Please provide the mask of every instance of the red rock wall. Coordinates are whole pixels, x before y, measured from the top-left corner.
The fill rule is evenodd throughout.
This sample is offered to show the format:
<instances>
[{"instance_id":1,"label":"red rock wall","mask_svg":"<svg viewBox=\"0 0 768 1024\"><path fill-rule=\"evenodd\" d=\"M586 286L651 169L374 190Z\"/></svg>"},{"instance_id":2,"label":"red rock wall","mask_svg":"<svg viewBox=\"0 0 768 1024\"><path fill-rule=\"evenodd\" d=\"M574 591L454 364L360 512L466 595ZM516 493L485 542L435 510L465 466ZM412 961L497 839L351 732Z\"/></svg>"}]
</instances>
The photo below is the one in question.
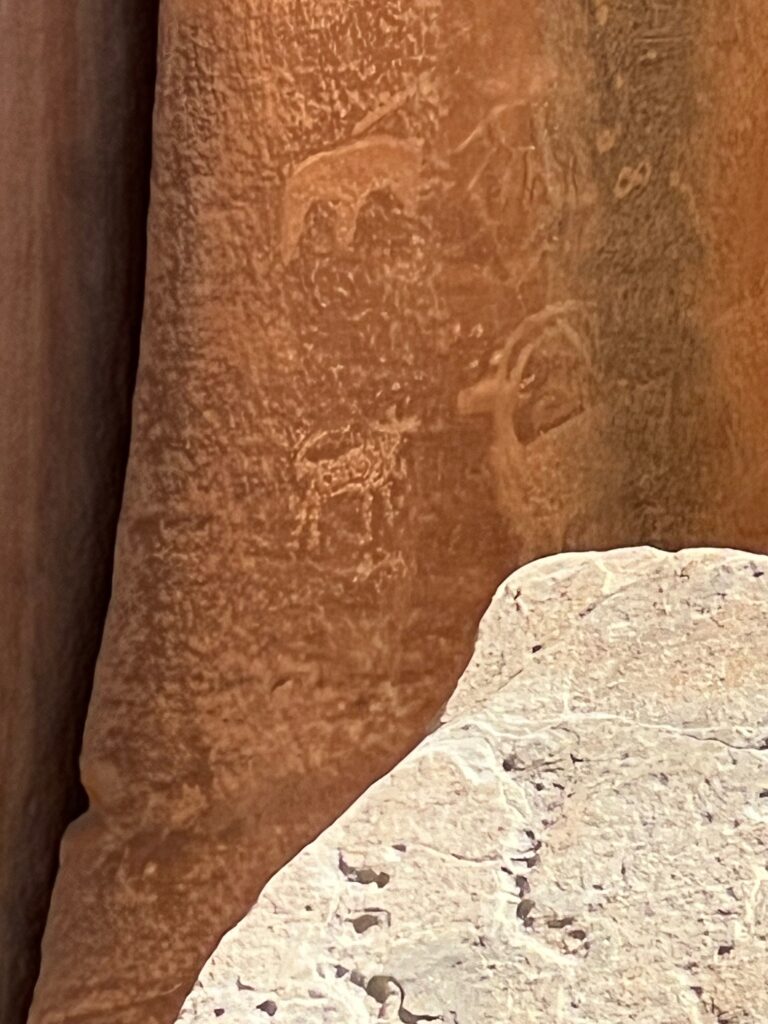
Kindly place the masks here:
<instances>
[{"instance_id":1,"label":"red rock wall","mask_svg":"<svg viewBox=\"0 0 768 1024\"><path fill-rule=\"evenodd\" d=\"M643 543L765 546L768 531L762 404L765 382L764 258L753 205L763 171L763 35L758 1L712 2L465 0L311 2L166 0L162 13L146 314L125 505L118 540L116 581L81 763L92 808L67 834L31 1024L169 1024L217 937L242 915L272 872L413 745L450 691L471 649L474 625L499 580L524 559L558 549Z\"/></svg>"},{"instance_id":2,"label":"red rock wall","mask_svg":"<svg viewBox=\"0 0 768 1024\"><path fill-rule=\"evenodd\" d=\"M126 454L130 395L141 314L156 13L151 0L26 0L0 3L0 1016L3 1024L24 1022L38 967L39 946L64 827L85 805L77 771L77 756L109 591L114 536Z\"/></svg>"}]
</instances>

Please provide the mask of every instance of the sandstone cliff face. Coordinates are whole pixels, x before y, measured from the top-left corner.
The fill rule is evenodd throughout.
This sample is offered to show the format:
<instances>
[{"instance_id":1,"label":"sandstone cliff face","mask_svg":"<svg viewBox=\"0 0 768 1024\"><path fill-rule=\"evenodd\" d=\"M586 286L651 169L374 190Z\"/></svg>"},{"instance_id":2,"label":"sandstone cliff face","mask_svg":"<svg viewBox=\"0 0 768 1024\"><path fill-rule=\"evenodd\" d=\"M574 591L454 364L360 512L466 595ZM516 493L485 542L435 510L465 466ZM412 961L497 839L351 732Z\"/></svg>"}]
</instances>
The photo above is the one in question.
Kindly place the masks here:
<instances>
[{"instance_id":1,"label":"sandstone cliff face","mask_svg":"<svg viewBox=\"0 0 768 1024\"><path fill-rule=\"evenodd\" d=\"M268 876L415 744L452 688L470 652L474 624L497 583L525 559L561 549L640 542L763 545L768 531L760 394L767 377L761 215L747 213L762 174L764 23L757 2L705 3L461 0L313 3L165 0L161 21L147 304L125 504L118 541L115 586L81 764L92 807L66 836L32 1021L36 1024L108 1020L113 1024L167 1024L221 932L244 914Z\"/></svg>"},{"instance_id":2,"label":"sandstone cliff face","mask_svg":"<svg viewBox=\"0 0 768 1024\"><path fill-rule=\"evenodd\" d=\"M726 551L685 551L673 556L649 548L548 558L515 573L499 591L480 628L478 646L439 729L270 882L248 917L221 942L184 1005L179 1022L200 1024L222 1018L230 1024L302 1024L436 1021L445 1024L571 1021L575 1024L682 1024L723 1021L757 1024L768 1016L768 694L763 679L768 637L762 626L768 603L768 559Z\"/></svg>"},{"instance_id":3,"label":"sandstone cliff face","mask_svg":"<svg viewBox=\"0 0 768 1024\"><path fill-rule=\"evenodd\" d=\"M128 415L142 300L156 14L151 0L69 0L0 2L0 728L0 1020L5 1024L24 1021L38 966L40 941L64 826L84 808L76 761L108 596L114 536L127 445Z\"/></svg>"}]
</instances>

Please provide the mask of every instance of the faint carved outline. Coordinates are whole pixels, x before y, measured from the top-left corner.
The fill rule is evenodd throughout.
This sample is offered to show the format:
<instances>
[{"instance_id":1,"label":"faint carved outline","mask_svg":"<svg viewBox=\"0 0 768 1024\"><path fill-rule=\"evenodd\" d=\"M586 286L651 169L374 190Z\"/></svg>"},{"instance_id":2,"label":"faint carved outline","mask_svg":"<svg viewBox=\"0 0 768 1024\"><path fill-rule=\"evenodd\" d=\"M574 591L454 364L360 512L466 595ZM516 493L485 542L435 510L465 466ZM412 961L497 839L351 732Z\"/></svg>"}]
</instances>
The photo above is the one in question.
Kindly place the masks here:
<instances>
[{"instance_id":1,"label":"faint carved outline","mask_svg":"<svg viewBox=\"0 0 768 1024\"><path fill-rule=\"evenodd\" d=\"M590 354L583 338L572 322L575 317L589 315L591 305L581 300L565 300L547 306L523 319L512 332L494 361L497 367L493 376L460 393L458 402L460 414L483 412L492 414L494 431L493 454L504 507L515 510L517 525L524 544L530 545L541 525L534 521L530 495L529 476L525 451L527 445L520 441L515 428L515 413L531 358L545 337L545 328L555 325L564 340L577 355L591 384L597 383ZM561 524L560 534L564 534L567 524ZM573 416L583 416L587 410L583 409Z\"/></svg>"},{"instance_id":2,"label":"faint carved outline","mask_svg":"<svg viewBox=\"0 0 768 1024\"><path fill-rule=\"evenodd\" d=\"M377 424L367 428L348 425L339 429L319 430L309 435L298 447L294 463L297 479L304 488L304 504L299 515L297 532L300 537L306 537L310 551L316 551L320 545L320 522L324 505L331 499L343 496L359 497L362 502L362 520L365 538L373 540L373 516L376 497L382 502L385 518L390 518L395 514L392 494L395 483L403 478L404 472L398 457L403 435L413 429L414 423L406 421ZM335 449L335 454L325 454L324 447Z\"/></svg>"},{"instance_id":3,"label":"faint carved outline","mask_svg":"<svg viewBox=\"0 0 768 1024\"><path fill-rule=\"evenodd\" d=\"M383 134L372 134L312 155L297 165L289 174L284 187L280 245L283 262L288 263L296 252L308 212L314 203L321 201L333 202L336 208L336 237L341 244L348 248L352 243L359 214L366 199L375 191L388 189L398 197L409 214L415 214L419 192L423 145L419 140Z\"/></svg>"}]
</instances>

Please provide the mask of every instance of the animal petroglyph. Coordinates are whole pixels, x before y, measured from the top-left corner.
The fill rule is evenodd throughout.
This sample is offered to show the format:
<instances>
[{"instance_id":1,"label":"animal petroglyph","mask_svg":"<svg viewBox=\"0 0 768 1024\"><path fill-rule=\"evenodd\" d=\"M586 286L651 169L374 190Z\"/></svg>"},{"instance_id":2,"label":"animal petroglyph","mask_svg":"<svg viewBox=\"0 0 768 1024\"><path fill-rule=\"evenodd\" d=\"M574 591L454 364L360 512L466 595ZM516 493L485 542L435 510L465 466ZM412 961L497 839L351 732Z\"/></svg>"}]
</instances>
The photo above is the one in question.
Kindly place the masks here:
<instances>
[{"instance_id":1,"label":"animal petroglyph","mask_svg":"<svg viewBox=\"0 0 768 1024\"><path fill-rule=\"evenodd\" d=\"M583 302L567 301L548 306L524 319L513 331L502 348L491 358L491 373L473 386L460 392L458 399L458 410L463 415L486 413L492 414L500 430L505 433L514 425L516 409L526 392L532 393L537 382L534 375L528 373L533 355L549 343L550 351L554 343L561 348L565 345L586 369L591 361L586 349L584 338L571 321L574 314L585 313L586 307ZM537 435L557 425L583 409L583 398L579 389L579 382L573 382L568 394L563 396L565 408L554 414L556 422L549 422L552 413L546 414L540 429L533 432ZM539 396L552 409L552 396L542 392ZM516 437L516 444L520 445L520 439Z\"/></svg>"},{"instance_id":2,"label":"animal petroglyph","mask_svg":"<svg viewBox=\"0 0 768 1024\"><path fill-rule=\"evenodd\" d=\"M367 136L329 151L315 154L298 165L287 180L283 197L281 248L283 261L287 263L295 253L307 214L312 204L318 201L329 201L336 204L336 239L347 247L351 245L360 210L367 197L377 190L390 189L400 200L409 214L415 214L422 160L422 144L416 139L402 139L380 134Z\"/></svg>"},{"instance_id":3,"label":"animal petroglyph","mask_svg":"<svg viewBox=\"0 0 768 1024\"><path fill-rule=\"evenodd\" d=\"M306 538L310 551L320 547L320 523L327 506L333 499L346 497L360 500L363 540L373 540L373 517L377 501L381 506L385 520L391 520L393 513L393 491L396 483L403 479L404 473L400 451L403 435L413 427L409 420L398 423L387 423L368 427L348 425L340 429L318 431L309 436L298 448L295 459L295 473L304 493L303 507L299 516L299 535Z\"/></svg>"},{"instance_id":4,"label":"animal petroglyph","mask_svg":"<svg viewBox=\"0 0 768 1024\"><path fill-rule=\"evenodd\" d=\"M557 429L584 418L595 400L592 361L587 340L591 332L591 312L586 304L575 300L552 304L526 318L517 326L492 361L491 374L458 395L458 412L463 415L486 414L492 416L494 429L492 457L503 510L529 545L536 547L536 538L544 532L550 534L546 546L558 546L567 530L573 511L562 492L565 480L558 480L551 467L562 461L561 447L573 455L571 479L577 478L585 452L583 430L562 434ZM536 452L536 464L532 466L530 449Z\"/></svg>"}]
</instances>

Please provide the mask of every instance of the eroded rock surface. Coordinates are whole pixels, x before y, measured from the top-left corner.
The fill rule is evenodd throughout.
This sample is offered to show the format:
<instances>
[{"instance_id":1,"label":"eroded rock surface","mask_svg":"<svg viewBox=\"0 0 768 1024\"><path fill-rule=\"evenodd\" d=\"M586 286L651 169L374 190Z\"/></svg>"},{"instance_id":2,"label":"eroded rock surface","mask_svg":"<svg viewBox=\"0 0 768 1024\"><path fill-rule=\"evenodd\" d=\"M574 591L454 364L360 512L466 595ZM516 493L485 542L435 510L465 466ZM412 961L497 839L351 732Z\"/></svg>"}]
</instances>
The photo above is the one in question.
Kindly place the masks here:
<instances>
[{"instance_id":1,"label":"eroded rock surface","mask_svg":"<svg viewBox=\"0 0 768 1024\"><path fill-rule=\"evenodd\" d=\"M269 883L252 912L219 944L178 1019L197 1024L221 1019L226 1024L297 1024L438 1021L453 1024L562 1021L609 1024L759 1024L768 1018L768 637L768 560L732 551L692 550L670 555L646 548L548 558L514 574L498 592L481 626L477 649L438 730Z\"/></svg>"}]
</instances>

